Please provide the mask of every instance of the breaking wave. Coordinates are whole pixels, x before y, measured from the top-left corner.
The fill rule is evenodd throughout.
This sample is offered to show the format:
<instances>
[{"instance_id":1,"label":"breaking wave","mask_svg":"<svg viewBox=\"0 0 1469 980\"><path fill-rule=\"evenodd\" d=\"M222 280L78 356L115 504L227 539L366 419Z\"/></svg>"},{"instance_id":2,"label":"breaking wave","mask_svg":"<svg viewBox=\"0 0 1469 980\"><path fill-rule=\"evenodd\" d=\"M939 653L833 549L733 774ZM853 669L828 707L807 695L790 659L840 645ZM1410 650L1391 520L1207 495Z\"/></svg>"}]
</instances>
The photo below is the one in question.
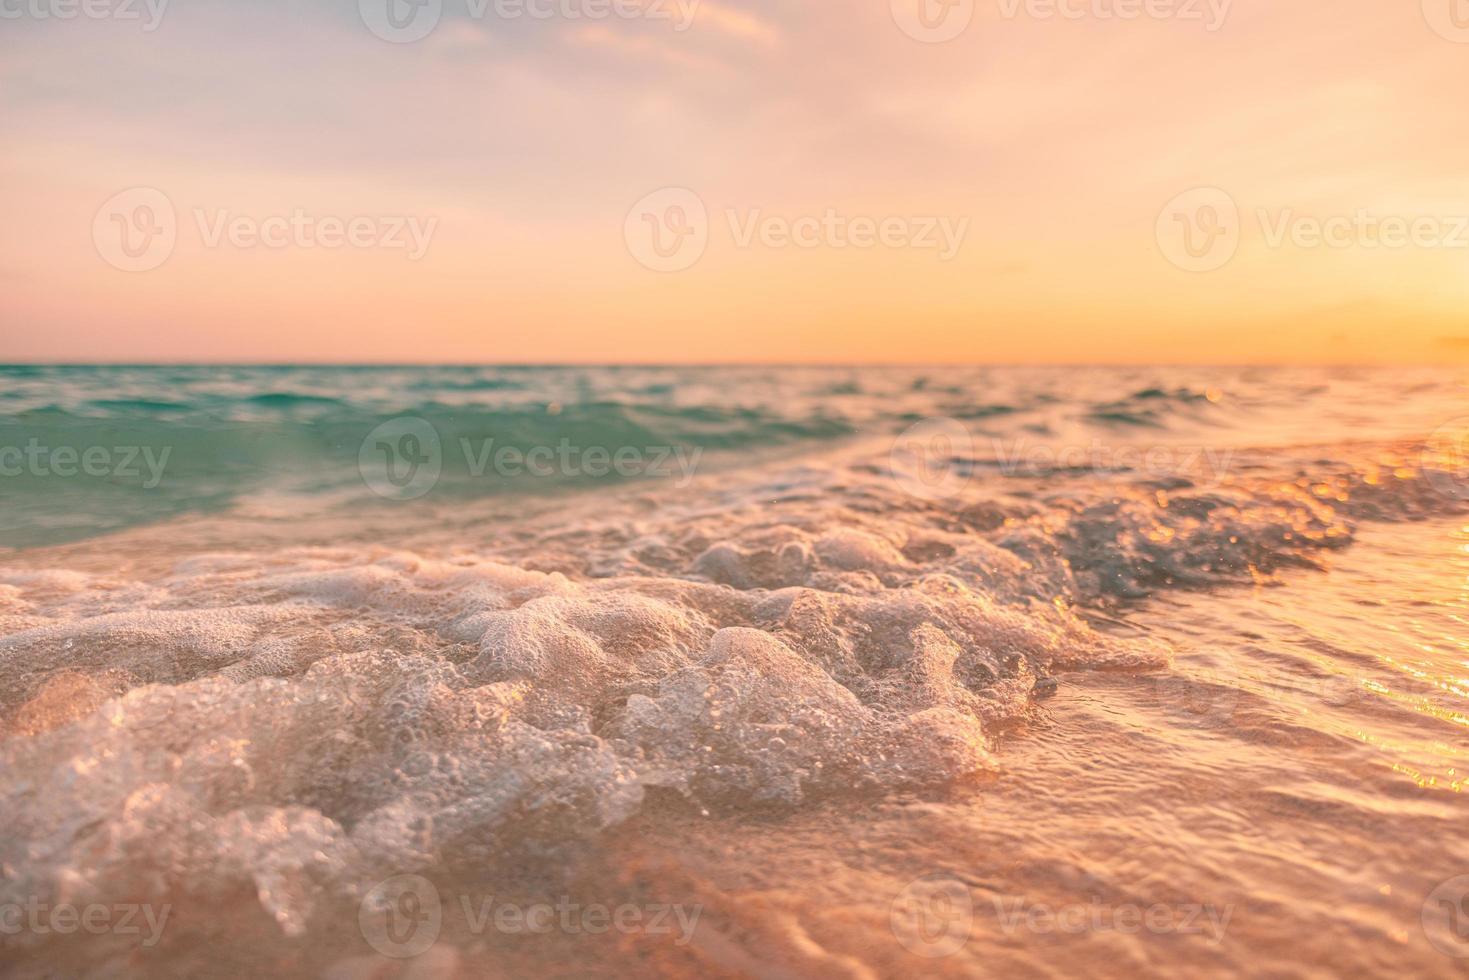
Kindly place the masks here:
<instances>
[{"instance_id":1,"label":"breaking wave","mask_svg":"<svg viewBox=\"0 0 1469 980\"><path fill-rule=\"evenodd\" d=\"M912 461L881 443L706 475L687 488L652 486L566 498L514 520L499 511L428 499L397 532L309 545L309 523L237 524L199 539L168 525L131 532L124 554L148 554L148 562L108 561L106 547L77 546L12 562L0 573L0 809L9 830L0 846L0 901L204 901L246 893L286 936L308 935L322 908L354 899L387 874L496 867L581 846L655 803L697 813L800 808L825 799L935 790L984 779L998 768L993 741L1077 670L1148 671L1168 663L1169 646L1120 622L1128 602L1160 589L1259 583L1351 543L1359 522L1412 520L1461 510L1418 442L1239 451L1225 472L1049 469L996 472L991 458L945 459L966 480L953 494L913 494ZM622 438L653 438L644 413L624 413ZM682 415L718 430L744 411Z\"/></svg>"}]
</instances>

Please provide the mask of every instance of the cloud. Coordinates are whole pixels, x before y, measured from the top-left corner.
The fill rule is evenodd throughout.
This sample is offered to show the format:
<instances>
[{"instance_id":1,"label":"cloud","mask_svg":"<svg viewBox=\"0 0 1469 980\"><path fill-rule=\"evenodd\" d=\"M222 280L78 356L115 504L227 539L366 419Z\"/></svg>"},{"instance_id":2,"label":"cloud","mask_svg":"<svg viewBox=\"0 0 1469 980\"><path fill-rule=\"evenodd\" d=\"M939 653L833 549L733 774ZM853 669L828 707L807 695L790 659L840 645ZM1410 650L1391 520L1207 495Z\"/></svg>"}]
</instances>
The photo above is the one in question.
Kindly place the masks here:
<instances>
[{"instance_id":1,"label":"cloud","mask_svg":"<svg viewBox=\"0 0 1469 980\"><path fill-rule=\"evenodd\" d=\"M780 30L772 24L752 13L709 0L687 0L695 5L695 29L709 27L731 36L767 47L773 47L780 43L782 36Z\"/></svg>"},{"instance_id":2,"label":"cloud","mask_svg":"<svg viewBox=\"0 0 1469 980\"><path fill-rule=\"evenodd\" d=\"M572 31L569 38L574 45L602 49L633 60L657 59L667 64L690 70L712 70L718 65L707 57L692 53L682 34L667 38L649 34L633 35L601 25L585 25Z\"/></svg>"}]
</instances>

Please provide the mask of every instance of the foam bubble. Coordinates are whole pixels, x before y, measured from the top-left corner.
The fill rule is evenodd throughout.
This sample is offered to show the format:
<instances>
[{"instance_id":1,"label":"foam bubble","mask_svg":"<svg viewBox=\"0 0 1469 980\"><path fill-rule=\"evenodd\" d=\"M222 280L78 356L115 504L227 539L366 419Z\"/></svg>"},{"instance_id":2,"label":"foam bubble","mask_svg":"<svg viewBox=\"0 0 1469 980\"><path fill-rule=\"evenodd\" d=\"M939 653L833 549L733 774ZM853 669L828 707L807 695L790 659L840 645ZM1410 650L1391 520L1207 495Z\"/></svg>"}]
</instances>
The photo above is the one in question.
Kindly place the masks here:
<instances>
[{"instance_id":1,"label":"foam bubble","mask_svg":"<svg viewBox=\"0 0 1469 980\"><path fill-rule=\"evenodd\" d=\"M283 934L309 935L321 908L387 875L441 868L490 868L576 846L639 812L653 792L707 810L803 806L811 800L979 779L998 765L991 741L1066 670L1146 670L1166 661L1170 651L1143 636L1098 633L1075 610L1161 588L1245 581L1349 543L1358 519L1413 516L1449 506L1426 482L1359 462L1321 464L1307 478L1287 471L1210 489L1127 482L1078 486L1058 476L1035 481L1023 499L970 486L956 498L913 499L875 466L756 475L741 489L698 487L686 497L571 500L533 525L485 524L471 550L460 526L419 542L181 553L174 565L131 572L8 569L0 579L0 816L10 830L0 845L0 898L214 900L245 894Z\"/></svg>"}]
</instances>

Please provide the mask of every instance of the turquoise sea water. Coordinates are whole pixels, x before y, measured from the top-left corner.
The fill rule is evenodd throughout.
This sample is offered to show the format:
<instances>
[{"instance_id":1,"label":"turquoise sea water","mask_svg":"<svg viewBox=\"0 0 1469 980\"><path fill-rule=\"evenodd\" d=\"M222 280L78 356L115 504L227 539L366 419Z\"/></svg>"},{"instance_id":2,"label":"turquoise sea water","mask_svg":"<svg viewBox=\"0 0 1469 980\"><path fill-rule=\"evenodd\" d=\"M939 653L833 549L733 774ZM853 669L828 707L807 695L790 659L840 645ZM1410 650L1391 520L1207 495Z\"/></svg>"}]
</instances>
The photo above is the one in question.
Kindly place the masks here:
<instances>
[{"instance_id":1,"label":"turquoise sea water","mask_svg":"<svg viewBox=\"0 0 1469 980\"><path fill-rule=\"evenodd\" d=\"M1421 436L1457 414L1463 393L1456 374L1446 371L1112 368L1093 369L953 368L320 367L0 366L0 546L18 547L67 540L191 513L218 512L262 492L352 497L372 489L362 470L364 443L379 425L400 419L422 419L430 425L439 474L432 491L441 498L589 488L603 482L749 464L774 454L816 451L846 439L895 437L924 418L954 418L980 441L975 455L990 459L1051 447L1204 445L1225 448ZM497 464L495 452L553 450L545 466ZM600 464L596 451L625 451L624 465ZM577 465L591 449L591 465Z\"/></svg>"},{"instance_id":2,"label":"turquoise sea water","mask_svg":"<svg viewBox=\"0 0 1469 980\"><path fill-rule=\"evenodd\" d=\"M631 368L23 367L0 374L0 972L28 977L257 975L396 978L507 976L1460 976L1469 957L1469 630L1469 392L1454 371L1217 368ZM482 913L503 906L682 910L684 929L503 929ZM157 934L7 927L40 906L151 910Z\"/></svg>"}]
</instances>

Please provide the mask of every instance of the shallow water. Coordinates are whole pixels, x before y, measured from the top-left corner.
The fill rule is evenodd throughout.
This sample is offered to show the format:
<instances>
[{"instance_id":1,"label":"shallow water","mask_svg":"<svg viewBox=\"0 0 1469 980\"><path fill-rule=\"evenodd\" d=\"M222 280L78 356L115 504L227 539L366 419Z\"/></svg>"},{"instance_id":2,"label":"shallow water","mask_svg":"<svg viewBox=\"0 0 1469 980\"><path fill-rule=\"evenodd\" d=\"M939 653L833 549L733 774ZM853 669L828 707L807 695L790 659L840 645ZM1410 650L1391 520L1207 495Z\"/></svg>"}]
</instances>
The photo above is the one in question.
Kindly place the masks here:
<instances>
[{"instance_id":1,"label":"shallow water","mask_svg":"<svg viewBox=\"0 0 1469 980\"><path fill-rule=\"evenodd\" d=\"M1469 963L1469 865L1463 790L1469 675L1461 379L1452 373L1230 369L115 369L12 369L2 446L41 445L46 463L7 480L0 596L0 908L7 962L17 975L607 975L1139 975L1457 974ZM155 487L140 473L58 475L56 447L171 450ZM92 909L98 929L55 929L57 906Z\"/></svg>"}]
</instances>

